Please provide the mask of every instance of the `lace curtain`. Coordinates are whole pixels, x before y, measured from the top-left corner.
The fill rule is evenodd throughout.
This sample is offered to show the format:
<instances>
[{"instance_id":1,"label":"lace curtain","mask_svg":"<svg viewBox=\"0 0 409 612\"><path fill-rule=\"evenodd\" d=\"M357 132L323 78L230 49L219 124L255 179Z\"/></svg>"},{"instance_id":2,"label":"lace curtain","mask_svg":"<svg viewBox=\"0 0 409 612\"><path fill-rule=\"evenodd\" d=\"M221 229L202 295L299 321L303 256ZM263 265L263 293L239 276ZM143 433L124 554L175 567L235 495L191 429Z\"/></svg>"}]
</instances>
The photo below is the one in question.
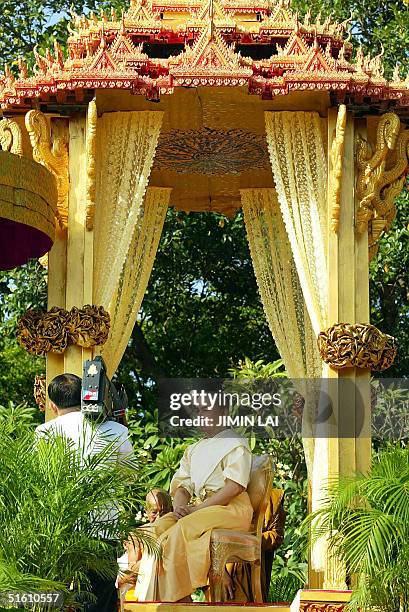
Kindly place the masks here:
<instances>
[{"instance_id":1,"label":"lace curtain","mask_svg":"<svg viewBox=\"0 0 409 612\"><path fill-rule=\"evenodd\" d=\"M94 303L108 308L114 295L137 224L140 222L142 205L145 194L159 136L163 116L162 112L139 111L106 113L97 122L97 158L96 195L94 233Z\"/></svg>"},{"instance_id":2,"label":"lace curtain","mask_svg":"<svg viewBox=\"0 0 409 612\"><path fill-rule=\"evenodd\" d=\"M327 325L328 282L326 234L327 230L327 166L325 121L321 120L318 114L313 112L265 112L266 134L273 174L281 210L305 302L310 318L315 337ZM307 439L304 434L303 440L311 489L311 506L313 511L318 509L322 504L322 495L329 477L328 466L328 434L325 422L314 429L312 425L308 428L315 436ZM311 556L313 569L323 570L327 543L322 539L313 544ZM305 422L318 413L317 397L314 405L310 404L309 414L305 415ZM314 373L307 370L308 378L314 377ZM326 371L323 367L321 376L325 377Z\"/></svg>"},{"instance_id":3,"label":"lace curtain","mask_svg":"<svg viewBox=\"0 0 409 612\"><path fill-rule=\"evenodd\" d=\"M317 113L309 112L266 112L265 116L267 140L275 183L283 219L285 224L301 286L314 331L316 335L325 327L327 307L327 259L326 246L327 210L327 165L323 133L323 124Z\"/></svg>"},{"instance_id":4,"label":"lace curtain","mask_svg":"<svg viewBox=\"0 0 409 612\"><path fill-rule=\"evenodd\" d=\"M170 190L150 188L146 196L148 181L159 136L163 116L163 112L138 111L106 113L97 121L96 183L94 234L94 257L93 302L109 311L111 315L111 330L109 338L102 351L110 376L115 372L128 342L148 282L168 205Z\"/></svg>"},{"instance_id":5,"label":"lace curtain","mask_svg":"<svg viewBox=\"0 0 409 612\"><path fill-rule=\"evenodd\" d=\"M263 306L269 326L290 378L298 380L299 390L306 399L303 416L303 432L305 455L308 468L312 470L314 447L313 432L311 428L312 418L311 409L315 413L314 398L310 396L314 389L307 389L303 383L303 379L321 377L321 361L318 351L315 337L305 303L294 262L289 241L283 221L276 193L274 189L241 189L241 199L247 235L256 278Z\"/></svg>"},{"instance_id":6,"label":"lace curtain","mask_svg":"<svg viewBox=\"0 0 409 612\"><path fill-rule=\"evenodd\" d=\"M282 218L275 189L242 189L241 198L248 240L258 287L270 329L290 377L301 379L309 375L320 376L320 360L310 320L306 308L285 227Z\"/></svg>"},{"instance_id":7,"label":"lace curtain","mask_svg":"<svg viewBox=\"0 0 409 612\"><path fill-rule=\"evenodd\" d=\"M111 316L111 332L107 342L101 350L110 376L116 371L128 343L148 284L168 207L171 189L163 188L148 187L143 206L139 210L139 217L122 272L109 309Z\"/></svg>"}]
</instances>

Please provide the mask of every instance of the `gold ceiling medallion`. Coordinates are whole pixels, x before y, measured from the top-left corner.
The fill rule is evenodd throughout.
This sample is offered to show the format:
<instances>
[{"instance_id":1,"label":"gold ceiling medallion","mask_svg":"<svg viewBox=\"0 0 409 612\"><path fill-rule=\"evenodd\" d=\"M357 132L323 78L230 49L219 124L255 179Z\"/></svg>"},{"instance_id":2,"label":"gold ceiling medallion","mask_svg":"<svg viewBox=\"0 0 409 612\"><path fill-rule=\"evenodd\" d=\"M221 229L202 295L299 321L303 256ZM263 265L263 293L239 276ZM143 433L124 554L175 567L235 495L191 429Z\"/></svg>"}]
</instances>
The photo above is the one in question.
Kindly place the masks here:
<instances>
[{"instance_id":1,"label":"gold ceiling medallion","mask_svg":"<svg viewBox=\"0 0 409 612\"><path fill-rule=\"evenodd\" d=\"M179 173L192 173L210 175L237 174L250 170L269 169L269 159L266 142L264 136L237 129L225 130L218 130L210 128L202 128L201 130L179 131L173 131L162 135L159 140L155 160L155 169L168 170Z\"/></svg>"}]
</instances>

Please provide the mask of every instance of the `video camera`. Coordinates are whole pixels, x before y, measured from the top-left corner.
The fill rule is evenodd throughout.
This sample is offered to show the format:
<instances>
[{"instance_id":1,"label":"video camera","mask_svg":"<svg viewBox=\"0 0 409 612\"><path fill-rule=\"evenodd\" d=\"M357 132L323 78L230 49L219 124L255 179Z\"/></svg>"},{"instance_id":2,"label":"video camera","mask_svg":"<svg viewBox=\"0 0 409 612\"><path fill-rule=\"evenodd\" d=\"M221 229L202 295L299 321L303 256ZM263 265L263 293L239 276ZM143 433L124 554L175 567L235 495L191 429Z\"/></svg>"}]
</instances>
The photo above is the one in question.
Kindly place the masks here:
<instances>
[{"instance_id":1,"label":"video camera","mask_svg":"<svg viewBox=\"0 0 409 612\"><path fill-rule=\"evenodd\" d=\"M95 420L107 421L108 420L119 421L124 415L129 402L123 385L117 388L109 379L106 372L106 366L101 356L94 359L85 361L83 369L83 373L81 393L81 412L86 416Z\"/></svg>"}]
</instances>

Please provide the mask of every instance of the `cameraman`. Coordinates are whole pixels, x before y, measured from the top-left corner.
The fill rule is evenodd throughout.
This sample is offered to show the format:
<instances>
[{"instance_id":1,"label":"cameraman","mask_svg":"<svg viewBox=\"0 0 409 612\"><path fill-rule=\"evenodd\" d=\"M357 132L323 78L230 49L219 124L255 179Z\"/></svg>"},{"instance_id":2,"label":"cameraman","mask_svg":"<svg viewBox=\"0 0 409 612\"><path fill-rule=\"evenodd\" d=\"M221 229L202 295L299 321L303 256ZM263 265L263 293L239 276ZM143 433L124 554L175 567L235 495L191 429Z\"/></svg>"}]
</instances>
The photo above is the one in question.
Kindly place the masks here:
<instances>
[{"instance_id":1,"label":"cameraman","mask_svg":"<svg viewBox=\"0 0 409 612\"><path fill-rule=\"evenodd\" d=\"M87 419L81 411L81 391L82 383L81 378L73 374L67 373L55 377L48 386L48 394L51 408L56 418L38 426L35 433L39 436L46 436L61 435L72 441L76 447L85 457L98 452L106 445L115 443L115 452L119 460L128 458L133 454L133 450L126 427L114 421L105 421L93 426ZM115 585L115 579L105 579L93 574L89 576L92 584L92 590L97 599L96 603L87 606L87 612L117 612L117 591ZM117 557L113 548L113 557Z\"/></svg>"},{"instance_id":2,"label":"cameraman","mask_svg":"<svg viewBox=\"0 0 409 612\"><path fill-rule=\"evenodd\" d=\"M55 377L48 386L48 394L50 406L56 418L38 426L36 430L37 435L56 434L63 435L74 442L79 450L85 434L85 440L95 436L92 426L81 411L81 391L82 381L77 375L67 373ZM116 422L107 420L99 424L96 431L98 439L96 444L90 444L88 448L84 448L85 454L92 454L100 445L112 443L116 439L118 444L116 449L120 459L128 457L134 452L128 434L128 428Z\"/></svg>"}]
</instances>

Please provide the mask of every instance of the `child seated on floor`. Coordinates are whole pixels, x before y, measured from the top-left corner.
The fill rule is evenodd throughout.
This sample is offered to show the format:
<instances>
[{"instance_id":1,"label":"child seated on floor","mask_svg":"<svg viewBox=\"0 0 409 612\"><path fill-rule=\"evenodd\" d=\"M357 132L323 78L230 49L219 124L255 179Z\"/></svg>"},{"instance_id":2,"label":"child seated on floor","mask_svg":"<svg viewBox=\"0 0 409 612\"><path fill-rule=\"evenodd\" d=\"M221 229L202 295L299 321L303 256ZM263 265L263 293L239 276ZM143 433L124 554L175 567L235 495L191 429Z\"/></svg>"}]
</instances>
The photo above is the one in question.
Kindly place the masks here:
<instances>
[{"instance_id":1,"label":"child seated on floor","mask_svg":"<svg viewBox=\"0 0 409 612\"><path fill-rule=\"evenodd\" d=\"M130 542L126 541L123 543L125 551L123 555L117 559L119 570L116 582L116 585L119 591L121 601L124 599L129 589L136 584L137 575L142 552L139 547L135 553L135 546L129 546ZM150 525L158 518L163 516L168 513L173 511L172 500L169 494L165 490L158 488L154 488L146 495L146 514Z\"/></svg>"}]
</instances>

